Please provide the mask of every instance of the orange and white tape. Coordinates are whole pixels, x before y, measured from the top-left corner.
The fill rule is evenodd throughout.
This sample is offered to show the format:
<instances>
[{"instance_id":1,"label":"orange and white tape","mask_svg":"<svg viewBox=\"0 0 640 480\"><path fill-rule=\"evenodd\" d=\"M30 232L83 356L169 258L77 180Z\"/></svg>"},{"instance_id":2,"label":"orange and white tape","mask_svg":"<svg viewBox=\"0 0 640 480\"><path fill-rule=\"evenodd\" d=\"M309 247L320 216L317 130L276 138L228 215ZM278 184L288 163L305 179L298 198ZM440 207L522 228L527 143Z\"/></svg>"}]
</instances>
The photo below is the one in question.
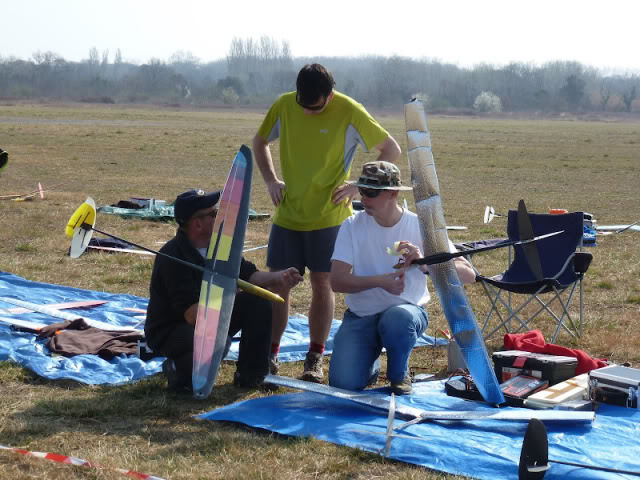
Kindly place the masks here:
<instances>
[{"instance_id":1,"label":"orange and white tape","mask_svg":"<svg viewBox=\"0 0 640 480\"><path fill-rule=\"evenodd\" d=\"M42 458L59 463L79 466L83 466L96 469L102 469L106 468L94 463L89 462L78 458L54 453L37 452L0 445L0 449L6 450L17 453L38 458ZM115 468L117 469L112 469L127 476L141 480L164 480L162 478L137 472L135 471Z\"/></svg>"}]
</instances>

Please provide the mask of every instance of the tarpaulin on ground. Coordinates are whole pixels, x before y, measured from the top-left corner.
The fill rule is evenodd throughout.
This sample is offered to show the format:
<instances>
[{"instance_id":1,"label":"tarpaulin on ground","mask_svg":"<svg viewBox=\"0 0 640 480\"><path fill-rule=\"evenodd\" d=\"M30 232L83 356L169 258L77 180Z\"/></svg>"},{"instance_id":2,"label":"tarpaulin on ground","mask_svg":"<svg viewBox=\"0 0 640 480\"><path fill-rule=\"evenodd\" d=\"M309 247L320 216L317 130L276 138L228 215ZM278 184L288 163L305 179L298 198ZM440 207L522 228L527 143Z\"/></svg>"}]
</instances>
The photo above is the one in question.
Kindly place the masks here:
<instances>
[{"instance_id":1,"label":"tarpaulin on ground","mask_svg":"<svg viewBox=\"0 0 640 480\"><path fill-rule=\"evenodd\" d=\"M89 384L118 384L140 379L160 372L164 357L158 357L146 362L134 357L119 356L107 362L94 355L79 355L69 358L53 356L44 345L45 341L37 339L34 334L17 332L0 322L0 360L10 359L46 378L53 379L70 379ZM88 309L65 310L65 312L119 326L133 326L139 324L142 313L124 310L129 307L146 311L148 299L131 295L92 291L64 286L30 281L10 273L0 272L0 297L7 297L38 304L60 303L93 300L103 300L108 303ZM310 342L308 319L301 315L292 315L283 336L279 358L282 363L304 360ZM0 316L47 324L59 323L61 319L33 312L25 314ZM341 322L334 319L326 346L326 353L330 354L333 347L333 338ZM239 333L226 358L230 360L238 360ZM432 345L434 338L425 335L418 340L417 346ZM6 310L15 306L0 300L0 310ZM439 343L447 342L443 339L438 339Z\"/></svg>"},{"instance_id":2,"label":"tarpaulin on ground","mask_svg":"<svg viewBox=\"0 0 640 480\"><path fill-rule=\"evenodd\" d=\"M291 362L304 360L309 347L310 337L308 318L300 314L290 315L287 327L283 335L280 346L280 351L278 355L280 362ZM325 354L328 355L332 353L334 338L337 331L342 321L333 319L331 329L325 347ZM239 348L239 335L236 336L226 359L231 360L237 360ZM432 346L435 340L433 336L424 335L416 342L416 347L425 346ZM445 345L448 343L446 339L438 338L437 345Z\"/></svg>"},{"instance_id":3,"label":"tarpaulin on ground","mask_svg":"<svg viewBox=\"0 0 640 480\"><path fill-rule=\"evenodd\" d=\"M79 355L69 358L53 356L45 346L45 340L40 340L34 334L14 331L8 325L0 324L0 360L10 359L43 377L51 379L71 379L87 384L119 384L137 380L146 376L153 375L161 371L162 356L145 362L134 356L119 356L107 361L95 355ZM146 310L148 300L137 296L93 291L51 284L29 281L12 274L0 272L0 297L8 297L37 304L58 303L92 300L107 300L105 304L87 309L66 310L67 313L72 313L114 325L125 326L135 326L140 320L135 318L139 313L123 310L128 307ZM60 319L34 312L15 315L1 315L6 317L48 324L59 323ZM0 301L0 309L6 310L16 306Z\"/></svg>"},{"instance_id":4,"label":"tarpaulin on ground","mask_svg":"<svg viewBox=\"0 0 640 480\"><path fill-rule=\"evenodd\" d=\"M410 426L396 433L403 436L392 439L390 458L444 472L488 480L517 478L521 447L527 424L493 420L478 422L433 422ZM238 402L203 414L197 418L215 421L232 421L282 434L305 437L310 436L333 443L380 454L384 451L387 418L381 414L343 399L306 392L270 396ZM601 405L596 412L596 419L592 426L547 426L549 437L549 458L559 460L636 471L640 471L640 410L605 405ZM414 393L408 397L397 397L397 402L426 410L464 410L493 408L480 403L446 396L443 381L414 384ZM618 479L626 476L552 464L545 477L550 480L569 479ZM373 393L389 398L387 389L379 389ZM402 424L403 420L395 420L396 427Z\"/></svg>"},{"instance_id":5,"label":"tarpaulin on ground","mask_svg":"<svg viewBox=\"0 0 640 480\"><path fill-rule=\"evenodd\" d=\"M174 205L167 205L163 203L161 204L155 204L147 207L139 208L125 208L114 206L104 206L97 208L98 212L114 215L118 215L124 218L136 218L157 221L169 221L174 219ZM252 209L249 209L249 220L267 218L271 215L267 213L259 213Z\"/></svg>"}]
</instances>

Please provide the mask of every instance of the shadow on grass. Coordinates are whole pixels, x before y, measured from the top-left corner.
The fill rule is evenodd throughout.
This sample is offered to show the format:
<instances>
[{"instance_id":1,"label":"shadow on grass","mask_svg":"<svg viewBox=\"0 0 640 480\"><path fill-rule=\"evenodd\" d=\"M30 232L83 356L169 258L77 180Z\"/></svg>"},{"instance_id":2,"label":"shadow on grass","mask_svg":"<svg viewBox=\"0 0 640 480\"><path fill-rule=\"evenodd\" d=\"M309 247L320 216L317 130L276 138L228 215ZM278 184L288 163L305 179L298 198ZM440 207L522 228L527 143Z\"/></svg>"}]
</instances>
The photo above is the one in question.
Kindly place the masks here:
<instances>
[{"instance_id":1,"label":"shadow on grass","mask_svg":"<svg viewBox=\"0 0 640 480\"><path fill-rule=\"evenodd\" d=\"M249 429L231 423L226 425L216 422L198 421L194 416L237 401L264 395L258 390L239 389L227 383L216 385L208 399L204 401L194 399L191 395L169 393L166 388L166 380L160 375L122 386L89 386L68 380L53 381L41 378L21 368L24 374L13 374L3 382L12 390L14 386L17 394L29 391L31 399L17 402L5 418L5 425L0 438L2 442L17 445L40 444L50 437L66 433L113 438L113 442L122 442L121 436L142 436L149 442L160 448L153 451L156 456L180 453L207 452L212 453L218 449L228 448L230 439ZM280 437L265 433L254 437L245 435L241 442L264 443L265 436ZM34 398L33 393L39 389L38 396Z\"/></svg>"}]
</instances>

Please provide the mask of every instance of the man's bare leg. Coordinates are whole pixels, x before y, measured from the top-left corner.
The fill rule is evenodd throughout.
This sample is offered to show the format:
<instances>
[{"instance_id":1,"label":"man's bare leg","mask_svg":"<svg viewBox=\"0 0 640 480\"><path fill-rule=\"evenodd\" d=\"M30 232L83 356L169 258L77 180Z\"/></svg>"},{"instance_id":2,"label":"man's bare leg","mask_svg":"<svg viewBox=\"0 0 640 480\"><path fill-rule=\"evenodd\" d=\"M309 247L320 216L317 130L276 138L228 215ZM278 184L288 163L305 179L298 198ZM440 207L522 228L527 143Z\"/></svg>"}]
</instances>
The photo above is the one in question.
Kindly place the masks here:
<instances>
[{"instance_id":1,"label":"man's bare leg","mask_svg":"<svg viewBox=\"0 0 640 480\"><path fill-rule=\"evenodd\" d=\"M311 304L309 314L310 340L313 343L324 346L328 337L330 331L335 309L335 295L330 285L329 278L329 272L311 272L310 275L312 294Z\"/></svg>"},{"instance_id":2,"label":"man's bare leg","mask_svg":"<svg viewBox=\"0 0 640 480\"><path fill-rule=\"evenodd\" d=\"M306 357L302 379L308 381L319 383L324 383L324 375L322 367L322 355L330 330L335 308L335 296L330 286L328 272L311 272L310 276L312 291L312 297L309 315L310 341L310 349Z\"/></svg>"}]
</instances>

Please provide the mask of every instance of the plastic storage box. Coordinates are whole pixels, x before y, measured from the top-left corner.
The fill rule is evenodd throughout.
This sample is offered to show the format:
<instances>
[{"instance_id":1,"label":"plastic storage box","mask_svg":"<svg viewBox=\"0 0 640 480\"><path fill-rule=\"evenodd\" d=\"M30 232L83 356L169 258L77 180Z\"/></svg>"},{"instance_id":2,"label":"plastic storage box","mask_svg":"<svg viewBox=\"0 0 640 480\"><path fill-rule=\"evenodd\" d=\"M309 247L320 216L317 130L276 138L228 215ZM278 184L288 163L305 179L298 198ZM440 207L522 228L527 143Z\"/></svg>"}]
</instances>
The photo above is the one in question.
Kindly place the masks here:
<instances>
[{"instance_id":1,"label":"plastic storage box","mask_svg":"<svg viewBox=\"0 0 640 480\"><path fill-rule=\"evenodd\" d=\"M495 372L499 382L504 382L518 375L526 375L549 381L549 387L570 378L574 377L577 366L577 359L573 357L551 355L514 350L509 351L502 351L493 353L492 357L494 364Z\"/></svg>"}]
</instances>

